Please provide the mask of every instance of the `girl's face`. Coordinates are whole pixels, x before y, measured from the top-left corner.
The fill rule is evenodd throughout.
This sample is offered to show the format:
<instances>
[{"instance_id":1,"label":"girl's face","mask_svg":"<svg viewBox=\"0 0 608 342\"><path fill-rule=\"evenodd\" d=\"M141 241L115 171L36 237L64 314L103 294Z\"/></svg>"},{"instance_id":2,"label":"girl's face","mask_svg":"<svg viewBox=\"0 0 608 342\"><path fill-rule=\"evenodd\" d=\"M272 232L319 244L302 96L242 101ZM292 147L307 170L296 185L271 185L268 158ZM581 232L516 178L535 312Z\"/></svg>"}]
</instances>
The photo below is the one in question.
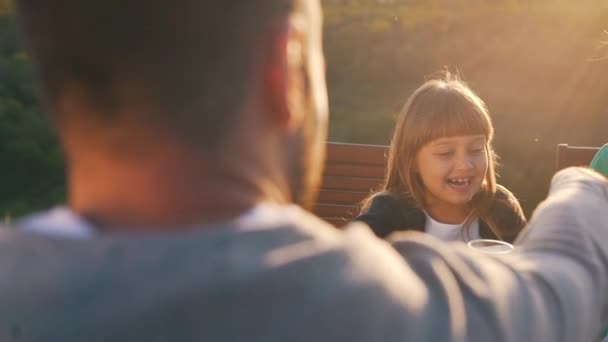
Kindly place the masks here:
<instances>
[{"instance_id":1,"label":"girl's face","mask_svg":"<svg viewBox=\"0 0 608 342\"><path fill-rule=\"evenodd\" d=\"M436 206L465 207L479 190L488 170L488 157L486 140L483 134L440 138L432 141L424 145L416 155L414 170L419 174L426 191L425 198L427 206Z\"/></svg>"}]
</instances>

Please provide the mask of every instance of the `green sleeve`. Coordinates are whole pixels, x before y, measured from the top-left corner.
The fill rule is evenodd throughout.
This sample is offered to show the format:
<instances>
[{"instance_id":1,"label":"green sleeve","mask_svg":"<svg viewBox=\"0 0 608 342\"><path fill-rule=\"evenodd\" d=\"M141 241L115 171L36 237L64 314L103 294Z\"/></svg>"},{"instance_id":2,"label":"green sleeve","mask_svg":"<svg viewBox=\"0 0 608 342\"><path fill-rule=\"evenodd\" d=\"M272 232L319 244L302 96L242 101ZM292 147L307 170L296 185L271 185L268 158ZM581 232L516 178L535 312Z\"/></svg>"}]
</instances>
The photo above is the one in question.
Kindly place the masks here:
<instances>
[{"instance_id":1,"label":"green sleeve","mask_svg":"<svg viewBox=\"0 0 608 342\"><path fill-rule=\"evenodd\" d=\"M590 168L591 168L606 176L608 176L608 144L605 144L597 153L593 159L590 164Z\"/></svg>"}]
</instances>

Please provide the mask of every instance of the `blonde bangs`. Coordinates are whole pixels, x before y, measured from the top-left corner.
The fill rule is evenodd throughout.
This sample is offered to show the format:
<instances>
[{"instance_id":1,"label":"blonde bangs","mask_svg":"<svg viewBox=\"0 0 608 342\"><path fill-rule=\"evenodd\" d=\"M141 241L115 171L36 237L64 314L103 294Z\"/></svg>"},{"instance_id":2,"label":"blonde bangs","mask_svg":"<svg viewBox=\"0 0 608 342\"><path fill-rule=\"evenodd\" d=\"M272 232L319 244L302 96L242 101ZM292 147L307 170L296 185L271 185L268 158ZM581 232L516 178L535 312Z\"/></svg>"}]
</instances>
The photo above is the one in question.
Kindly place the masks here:
<instances>
[{"instance_id":1,"label":"blonde bangs","mask_svg":"<svg viewBox=\"0 0 608 342\"><path fill-rule=\"evenodd\" d=\"M411 115L412 123L408 126L416 129L408 133L412 134L414 144L417 149L430 142L440 138L456 136L477 135L483 135L489 144L493 137L493 126L484 104L476 95L471 92L467 91L469 96L463 97L461 93L457 93L451 89L443 88L439 88L425 96L421 96L418 101L413 101L411 110L420 110L419 115Z\"/></svg>"}]
</instances>

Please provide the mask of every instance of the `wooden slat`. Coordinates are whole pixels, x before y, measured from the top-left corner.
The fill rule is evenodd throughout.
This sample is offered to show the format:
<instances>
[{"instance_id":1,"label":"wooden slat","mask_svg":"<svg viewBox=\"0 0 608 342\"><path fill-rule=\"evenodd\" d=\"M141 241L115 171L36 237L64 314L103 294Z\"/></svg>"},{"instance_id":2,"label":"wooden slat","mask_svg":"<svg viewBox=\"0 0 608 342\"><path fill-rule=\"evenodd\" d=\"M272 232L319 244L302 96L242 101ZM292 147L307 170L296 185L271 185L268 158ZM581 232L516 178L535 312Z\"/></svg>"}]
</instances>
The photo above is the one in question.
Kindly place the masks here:
<instances>
[{"instance_id":1,"label":"wooden slat","mask_svg":"<svg viewBox=\"0 0 608 342\"><path fill-rule=\"evenodd\" d=\"M383 179L379 178L359 178L347 177L326 176L323 178L322 189L325 190L344 190L359 191L366 192L375 191L381 188L383 184Z\"/></svg>"},{"instance_id":2,"label":"wooden slat","mask_svg":"<svg viewBox=\"0 0 608 342\"><path fill-rule=\"evenodd\" d=\"M324 204L344 204L344 203L352 205L354 203L359 203L371 194L368 192L344 191L334 190L322 190L319 195L317 202Z\"/></svg>"},{"instance_id":3,"label":"wooden slat","mask_svg":"<svg viewBox=\"0 0 608 342\"><path fill-rule=\"evenodd\" d=\"M598 147L570 146L566 144L559 144L557 150L557 154L556 167L558 171L565 168L573 166L588 166L591 161L600 148Z\"/></svg>"},{"instance_id":4,"label":"wooden slat","mask_svg":"<svg viewBox=\"0 0 608 342\"><path fill-rule=\"evenodd\" d=\"M321 204L316 204L313 211L316 215L322 218L339 218L352 219L358 214L358 210L357 206L353 205L343 205Z\"/></svg>"},{"instance_id":5,"label":"wooden slat","mask_svg":"<svg viewBox=\"0 0 608 342\"><path fill-rule=\"evenodd\" d=\"M386 160L385 156L388 150L388 146L376 145L353 144L339 143L333 143L329 142L327 145L327 162L341 162L363 164L370 164L383 166L386 164Z\"/></svg>"},{"instance_id":6,"label":"wooden slat","mask_svg":"<svg viewBox=\"0 0 608 342\"><path fill-rule=\"evenodd\" d=\"M330 163L326 164L324 174L328 176L336 176L359 177L374 178L378 178L382 179L385 174L385 168L382 166L371 165L351 164L338 164Z\"/></svg>"},{"instance_id":7,"label":"wooden slat","mask_svg":"<svg viewBox=\"0 0 608 342\"><path fill-rule=\"evenodd\" d=\"M327 158L320 195L313 211L316 215L336 226L340 227L347 223L358 214L360 202L376 190L382 187L385 171L387 146L334 143L327 143Z\"/></svg>"}]
</instances>

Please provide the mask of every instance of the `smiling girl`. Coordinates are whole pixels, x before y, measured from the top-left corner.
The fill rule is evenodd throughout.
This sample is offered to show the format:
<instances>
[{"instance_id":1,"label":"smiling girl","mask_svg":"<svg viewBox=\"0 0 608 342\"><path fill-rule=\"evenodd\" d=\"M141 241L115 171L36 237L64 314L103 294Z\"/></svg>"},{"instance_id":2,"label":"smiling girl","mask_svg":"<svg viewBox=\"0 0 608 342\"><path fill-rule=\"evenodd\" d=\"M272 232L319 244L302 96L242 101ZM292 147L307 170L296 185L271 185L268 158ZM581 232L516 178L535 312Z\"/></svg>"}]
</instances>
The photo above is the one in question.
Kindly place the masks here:
<instances>
[{"instance_id":1,"label":"smiling girl","mask_svg":"<svg viewBox=\"0 0 608 342\"><path fill-rule=\"evenodd\" d=\"M362 214L354 220L366 222L378 236L384 237L395 231L414 230L423 231L445 241L467 241L480 238L498 239L512 242L525 224L525 216L515 196L504 187L496 184L495 163L495 154L492 148L493 128L485 103L463 83L448 73L444 79L428 81L415 91L407 101L399 116L389 151L387 177L382 191L374 194L364 201Z\"/></svg>"}]
</instances>

